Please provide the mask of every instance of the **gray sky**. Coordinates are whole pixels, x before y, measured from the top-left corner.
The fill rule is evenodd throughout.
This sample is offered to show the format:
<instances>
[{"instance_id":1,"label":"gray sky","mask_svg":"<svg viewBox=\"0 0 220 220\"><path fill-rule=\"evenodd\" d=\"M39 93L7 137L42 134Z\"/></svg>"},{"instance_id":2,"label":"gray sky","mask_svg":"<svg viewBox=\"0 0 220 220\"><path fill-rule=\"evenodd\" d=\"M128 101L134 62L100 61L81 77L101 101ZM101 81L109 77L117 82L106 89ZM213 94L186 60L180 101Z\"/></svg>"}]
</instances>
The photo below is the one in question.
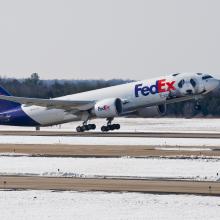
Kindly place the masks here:
<instances>
[{"instance_id":1,"label":"gray sky","mask_svg":"<svg viewBox=\"0 0 220 220\"><path fill-rule=\"evenodd\" d=\"M110 0L9 0L0 0L0 76L24 78L37 71L43 79L56 78L82 79L89 78L119 78L142 79L177 72L199 72L220 73L220 0Z\"/></svg>"}]
</instances>

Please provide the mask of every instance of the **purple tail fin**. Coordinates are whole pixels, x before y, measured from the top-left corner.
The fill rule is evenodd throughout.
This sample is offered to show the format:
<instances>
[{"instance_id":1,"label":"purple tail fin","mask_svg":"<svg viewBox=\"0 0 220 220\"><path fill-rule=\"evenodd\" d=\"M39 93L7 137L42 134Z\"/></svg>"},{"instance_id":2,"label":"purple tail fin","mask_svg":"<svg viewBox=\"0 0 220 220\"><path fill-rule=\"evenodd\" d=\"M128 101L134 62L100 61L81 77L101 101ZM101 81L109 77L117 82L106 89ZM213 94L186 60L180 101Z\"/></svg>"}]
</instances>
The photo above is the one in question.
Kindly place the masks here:
<instances>
[{"instance_id":1,"label":"purple tail fin","mask_svg":"<svg viewBox=\"0 0 220 220\"><path fill-rule=\"evenodd\" d=\"M0 98L0 113L4 112L9 111L12 109L17 107L21 105L18 103L13 102L5 100L1 100ZM0 85L0 95L11 96L11 94L2 87Z\"/></svg>"},{"instance_id":2,"label":"purple tail fin","mask_svg":"<svg viewBox=\"0 0 220 220\"><path fill-rule=\"evenodd\" d=\"M2 87L0 87L0 95L11 96L11 94Z\"/></svg>"}]
</instances>

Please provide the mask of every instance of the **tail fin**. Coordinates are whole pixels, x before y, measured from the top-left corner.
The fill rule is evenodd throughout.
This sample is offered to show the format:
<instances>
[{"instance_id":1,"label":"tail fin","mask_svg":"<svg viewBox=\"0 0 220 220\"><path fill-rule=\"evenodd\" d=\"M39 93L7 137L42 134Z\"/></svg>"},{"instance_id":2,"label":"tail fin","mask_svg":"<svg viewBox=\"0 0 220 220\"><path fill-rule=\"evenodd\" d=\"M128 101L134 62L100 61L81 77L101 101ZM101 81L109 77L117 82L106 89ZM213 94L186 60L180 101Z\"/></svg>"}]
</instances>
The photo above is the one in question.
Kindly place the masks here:
<instances>
[{"instance_id":1,"label":"tail fin","mask_svg":"<svg viewBox=\"0 0 220 220\"><path fill-rule=\"evenodd\" d=\"M0 85L0 95L11 96L11 94L2 87Z\"/></svg>"},{"instance_id":2,"label":"tail fin","mask_svg":"<svg viewBox=\"0 0 220 220\"><path fill-rule=\"evenodd\" d=\"M4 100L0 100L0 113L8 111L19 106L21 105L18 103L13 102ZM11 96L11 94L2 87L0 85L0 95Z\"/></svg>"}]
</instances>

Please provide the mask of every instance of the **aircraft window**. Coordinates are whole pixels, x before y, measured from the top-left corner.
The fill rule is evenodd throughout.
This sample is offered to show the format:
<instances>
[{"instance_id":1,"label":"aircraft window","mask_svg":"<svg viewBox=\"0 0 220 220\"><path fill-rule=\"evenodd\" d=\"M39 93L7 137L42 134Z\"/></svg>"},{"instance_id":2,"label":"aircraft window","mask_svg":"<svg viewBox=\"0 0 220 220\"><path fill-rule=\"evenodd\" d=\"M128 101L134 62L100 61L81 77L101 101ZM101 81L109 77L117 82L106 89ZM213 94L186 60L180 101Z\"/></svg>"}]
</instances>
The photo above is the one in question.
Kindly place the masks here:
<instances>
[{"instance_id":1,"label":"aircraft window","mask_svg":"<svg viewBox=\"0 0 220 220\"><path fill-rule=\"evenodd\" d=\"M178 83L178 87L181 88L182 88L184 83L185 83L185 80L183 79Z\"/></svg>"},{"instance_id":2,"label":"aircraft window","mask_svg":"<svg viewBox=\"0 0 220 220\"><path fill-rule=\"evenodd\" d=\"M197 73L197 75L204 75L201 73Z\"/></svg>"},{"instance_id":3,"label":"aircraft window","mask_svg":"<svg viewBox=\"0 0 220 220\"><path fill-rule=\"evenodd\" d=\"M190 79L190 82L193 87L197 86L196 85L196 83L194 79Z\"/></svg>"},{"instance_id":4,"label":"aircraft window","mask_svg":"<svg viewBox=\"0 0 220 220\"><path fill-rule=\"evenodd\" d=\"M202 77L203 80L211 78L214 78L212 76L208 75Z\"/></svg>"}]
</instances>

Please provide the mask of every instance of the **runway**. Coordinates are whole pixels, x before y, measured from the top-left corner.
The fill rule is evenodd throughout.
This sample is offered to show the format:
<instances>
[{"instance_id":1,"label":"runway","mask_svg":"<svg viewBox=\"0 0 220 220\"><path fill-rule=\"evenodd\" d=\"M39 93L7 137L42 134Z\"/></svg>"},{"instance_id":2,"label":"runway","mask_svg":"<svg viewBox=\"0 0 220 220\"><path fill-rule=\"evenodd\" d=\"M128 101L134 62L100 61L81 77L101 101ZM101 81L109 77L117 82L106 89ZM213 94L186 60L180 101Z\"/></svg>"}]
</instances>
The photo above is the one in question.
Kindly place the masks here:
<instances>
[{"instance_id":1,"label":"runway","mask_svg":"<svg viewBox=\"0 0 220 220\"><path fill-rule=\"evenodd\" d=\"M212 138L216 139L220 138L220 132L209 132L211 133L203 132L82 132L80 133L68 131L32 131L16 130L18 131L12 130L1 130L0 133L1 136L7 135L10 136L55 136L76 137L140 137L140 138L144 137L165 138Z\"/></svg>"},{"instance_id":2,"label":"runway","mask_svg":"<svg viewBox=\"0 0 220 220\"><path fill-rule=\"evenodd\" d=\"M125 156L136 157L191 157L199 157L203 156L208 157L220 157L220 148L214 147L208 147L213 150L208 150L204 146L202 151L201 147L197 150L198 147L194 147L194 150L190 149L191 148L185 146L185 149L171 146L166 147L162 148L157 146L148 147L150 146L131 145L127 146L120 145L116 146L106 145L75 145L53 144L0 144L0 154L8 153L27 154L31 156L68 157L121 157Z\"/></svg>"},{"instance_id":3,"label":"runway","mask_svg":"<svg viewBox=\"0 0 220 220\"><path fill-rule=\"evenodd\" d=\"M154 193L161 193L190 194L213 195L213 196L220 195L220 182L196 181L174 180L152 180L134 179L106 178L76 178L50 177L28 176L0 176L0 188L2 189L25 190L23 189L40 190L63 190L86 191L96 191L119 192L131 192Z\"/></svg>"}]
</instances>

